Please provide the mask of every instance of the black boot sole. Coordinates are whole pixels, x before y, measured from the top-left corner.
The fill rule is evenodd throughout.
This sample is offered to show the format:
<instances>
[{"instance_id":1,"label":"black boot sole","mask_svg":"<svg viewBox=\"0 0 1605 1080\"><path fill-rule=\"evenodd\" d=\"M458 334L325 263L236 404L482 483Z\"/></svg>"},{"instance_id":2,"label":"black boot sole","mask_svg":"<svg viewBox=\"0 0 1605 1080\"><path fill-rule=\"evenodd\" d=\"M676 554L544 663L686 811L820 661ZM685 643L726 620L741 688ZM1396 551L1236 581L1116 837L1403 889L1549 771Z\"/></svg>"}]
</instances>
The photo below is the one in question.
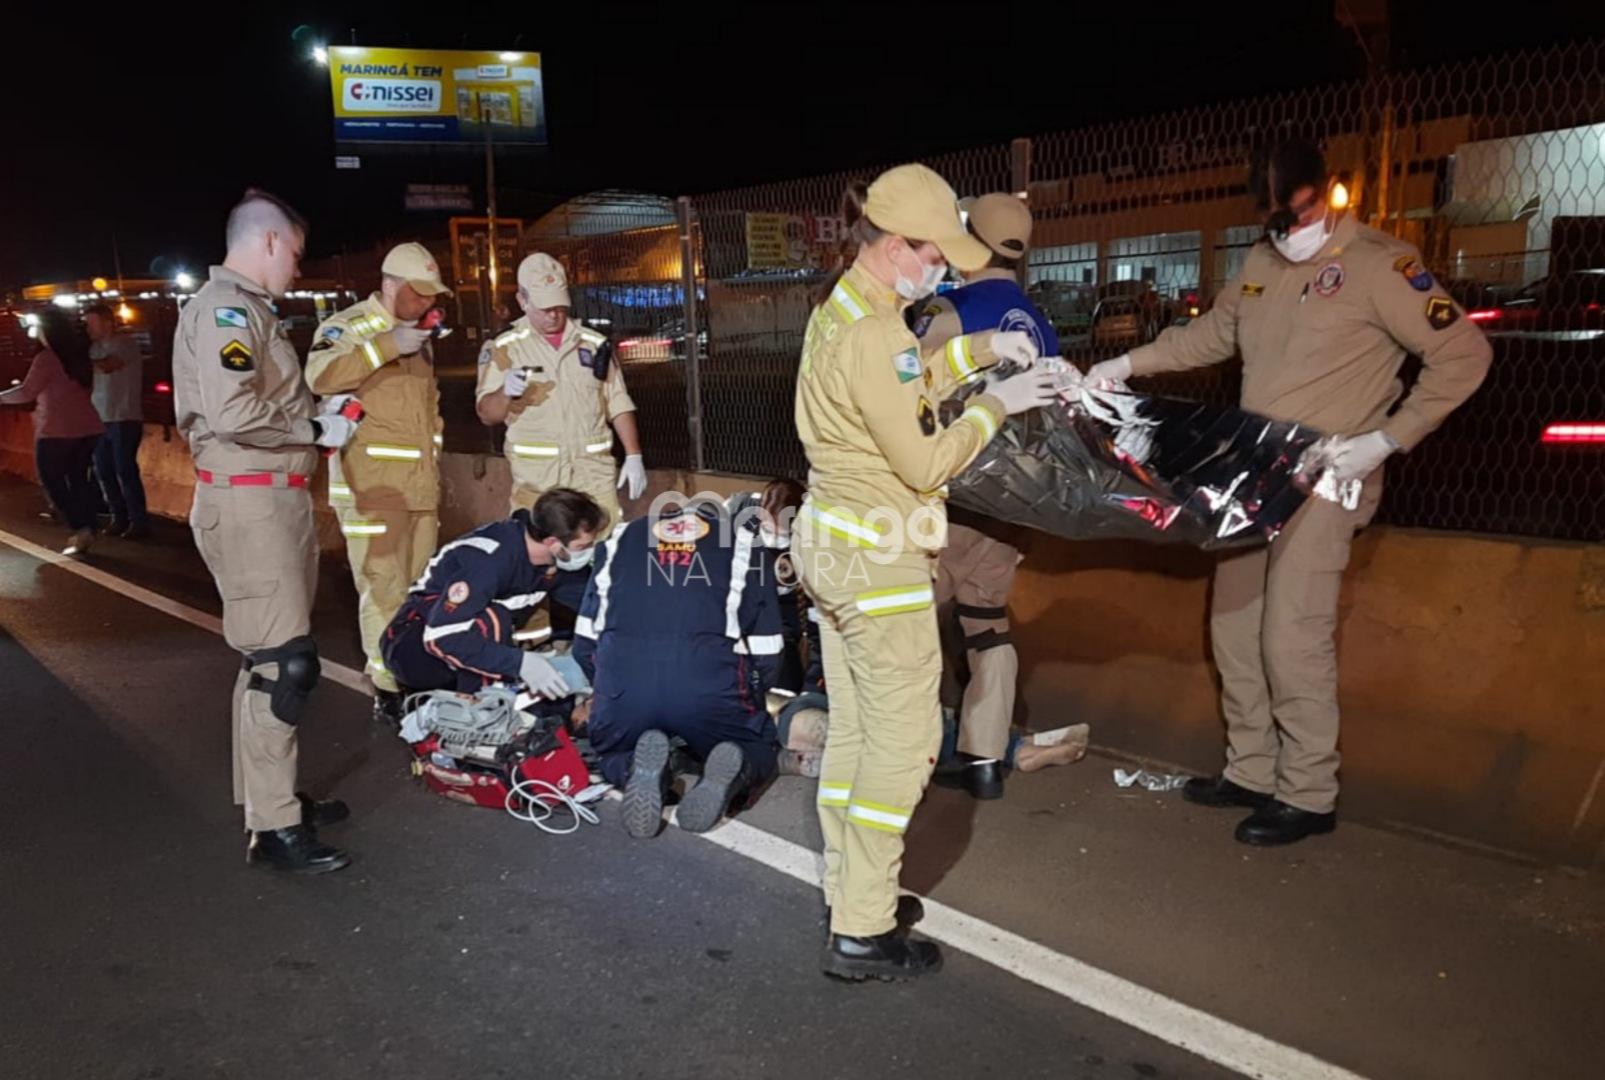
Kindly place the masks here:
<instances>
[{"instance_id":1,"label":"black boot sole","mask_svg":"<svg viewBox=\"0 0 1605 1080\"><path fill-rule=\"evenodd\" d=\"M1241 831L1235 834L1235 839L1242 843L1257 847L1277 847L1290 845L1312 836L1333 834L1337 822L1333 819L1322 823L1303 828L1297 832L1271 835L1264 835Z\"/></svg>"},{"instance_id":2,"label":"black boot sole","mask_svg":"<svg viewBox=\"0 0 1605 1080\"><path fill-rule=\"evenodd\" d=\"M943 966L943 959L940 954L934 962L923 967L911 968L883 961L859 960L840 956L827 946L823 951L821 963L822 972L828 977L856 983L872 980L887 982L907 981L940 972Z\"/></svg>"},{"instance_id":3,"label":"black boot sole","mask_svg":"<svg viewBox=\"0 0 1605 1080\"><path fill-rule=\"evenodd\" d=\"M305 876L312 876L337 871L351 865L351 856L342 853L340 859L310 864L294 864L277 861L271 858L248 855L248 861L251 865L281 872Z\"/></svg>"},{"instance_id":4,"label":"black boot sole","mask_svg":"<svg viewBox=\"0 0 1605 1080\"><path fill-rule=\"evenodd\" d=\"M1245 796L1233 795L1196 795L1184 787L1182 793L1185 800L1196 805L1220 809L1244 809L1257 810L1269 804L1274 797L1270 794L1259 795L1255 792Z\"/></svg>"},{"instance_id":5,"label":"black boot sole","mask_svg":"<svg viewBox=\"0 0 1605 1080\"><path fill-rule=\"evenodd\" d=\"M668 737L659 731L649 731L641 736L634 750L631 774L626 786L622 809L623 822L628 835L637 838L651 838L657 835L662 826L663 796L663 779L668 767L670 749Z\"/></svg>"},{"instance_id":6,"label":"black boot sole","mask_svg":"<svg viewBox=\"0 0 1605 1080\"><path fill-rule=\"evenodd\" d=\"M739 747L730 743L720 743L710 754L704 765L702 778L684 798L676 811L676 822L682 830L693 833L707 832L715 826L726 813L733 794L733 786L740 774L744 763L744 757Z\"/></svg>"}]
</instances>

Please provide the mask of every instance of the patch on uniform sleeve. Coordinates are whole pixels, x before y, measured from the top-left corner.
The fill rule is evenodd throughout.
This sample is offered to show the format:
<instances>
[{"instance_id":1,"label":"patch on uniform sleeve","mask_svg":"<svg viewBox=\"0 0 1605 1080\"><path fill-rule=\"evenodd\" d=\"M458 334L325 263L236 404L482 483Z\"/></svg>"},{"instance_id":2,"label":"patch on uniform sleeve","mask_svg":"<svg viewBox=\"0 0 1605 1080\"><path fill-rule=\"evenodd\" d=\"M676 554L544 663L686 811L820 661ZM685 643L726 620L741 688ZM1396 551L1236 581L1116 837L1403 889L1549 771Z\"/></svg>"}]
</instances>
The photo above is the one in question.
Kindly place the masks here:
<instances>
[{"instance_id":1,"label":"patch on uniform sleeve","mask_svg":"<svg viewBox=\"0 0 1605 1080\"><path fill-rule=\"evenodd\" d=\"M328 341L332 342L339 339L343 333L343 328L339 326L327 326L321 333L321 338Z\"/></svg>"},{"instance_id":2,"label":"patch on uniform sleeve","mask_svg":"<svg viewBox=\"0 0 1605 1080\"><path fill-rule=\"evenodd\" d=\"M1459 317L1459 312L1451 299L1442 295L1431 297L1427 303L1425 311L1428 323L1436 330L1442 330L1455 323Z\"/></svg>"},{"instance_id":3,"label":"patch on uniform sleeve","mask_svg":"<svg viewBox=\"0 0 1605 1080\"><path fill-rule=\"evenodd\" d=\"M923 339L939 311L938 305L932 303L924 306L914 318L910 327L912 333L917 337Z\"/></svg>"},{"instance_id":4,"label":"patch on uniform sleeve","mask_svg":"<svg viewBox=\"0 0 1605 1080\"><path fill-rule=\"evenodd\" d=\"M1393 263L1393 269L1402 275L1415 291L1428 292L1434 285L1434 280L1430 272L1426 270L1414 256L1404 254Z\"/></svg>"},{"instance_id":5,"label":"patch on uniform sleeve","mask_svg":"<svg viewBox=\"0 0 1605 1080\"><path fill-rule=\"evenodd\" d=\"M445 598L445 606L448 611L453 610L467 601L471 592L469 584L464 581L455 581L448 587Z\"/></svg>"},{"instance_id":6,"label":"patch on uniform sleeve","mask_svg":"<svg viewBox=\"0 0 1605 1080\"><path fill-rule=\"evenodd\" d=\"M232 372L241 373L254 370L254 355L251 349L238 339L229 341L220 351L220 357L223 368Z\"/></svg>"},{"instance_id":7,"label":"patch on uniform sleeve","mask_svg":"<svg viewBox=\"0 0 1605 1080\"><path fill-rule=\"evenodd\" d=\"M924 370L918 350L914 348L910 348L896 354L892 359L900 383L906 383L919 378Z\"/></svg>"},{"instance_id":8,"label":"patch on uniform sleeve","mask_svg":"<svg viewBox=\"0 0 1605 1080\"><path fill-rule=\"evenodd\" d=\"M917 417L922 434L930 436L935 433L937 426L936 412L927 397L921 396L917 411Z\"/></svg>"},{"instance_id":9,"label":"patch on uniform sleeve","mask_svg":"<svg viewBox=\"0 0 1605 1080\"><path fill-rule=\"evenodd\" d=\"M1259 283L1245 282L1241 287L1241 295L1245 297L1258 297L1262 295L1264 291L1264 285Z\"/></svg>"},{"instance_id":10,"label":"patch on uniform sleeve","mask_svg":"<svg viewBox=\"0 0 1605 1080\"><path fill-rule=\"evenodd\" d=\"M214 319L216 327L227 328L247 329L249 325L248 313L245 308L235 307L216 307L214 311Z\"/></svg>"}]
</instances>

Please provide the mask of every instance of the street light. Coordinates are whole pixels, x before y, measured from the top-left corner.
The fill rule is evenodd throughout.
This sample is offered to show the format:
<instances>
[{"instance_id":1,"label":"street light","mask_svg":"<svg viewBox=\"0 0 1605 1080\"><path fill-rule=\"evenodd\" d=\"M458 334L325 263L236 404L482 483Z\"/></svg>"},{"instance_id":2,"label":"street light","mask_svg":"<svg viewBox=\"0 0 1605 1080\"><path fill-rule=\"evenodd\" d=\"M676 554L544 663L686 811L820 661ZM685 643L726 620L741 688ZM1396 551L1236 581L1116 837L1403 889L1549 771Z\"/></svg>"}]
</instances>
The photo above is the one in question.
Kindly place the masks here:
<instances>
[{"instance_id":1,"label":"street light","mask_svg":"<svg viewBox=\"0 0 1605 1080\"><path fill-rule=\"evenodd\" d=\"M187 290L194 286L194 279L188 272L181 271L176 274L174 281L178 289Z\"/></svg>"},{"instance_id":2,"label":"street light","mask_svg":"<svg viewBox=\"0 0 1605 1080\"><path fill-rule=\"evenodd\" d=\"M326 66L328 63L328 53L326 48L321 44L315 44L311 51L311 58L315 63Z\"/></svg>"}]
</instances>

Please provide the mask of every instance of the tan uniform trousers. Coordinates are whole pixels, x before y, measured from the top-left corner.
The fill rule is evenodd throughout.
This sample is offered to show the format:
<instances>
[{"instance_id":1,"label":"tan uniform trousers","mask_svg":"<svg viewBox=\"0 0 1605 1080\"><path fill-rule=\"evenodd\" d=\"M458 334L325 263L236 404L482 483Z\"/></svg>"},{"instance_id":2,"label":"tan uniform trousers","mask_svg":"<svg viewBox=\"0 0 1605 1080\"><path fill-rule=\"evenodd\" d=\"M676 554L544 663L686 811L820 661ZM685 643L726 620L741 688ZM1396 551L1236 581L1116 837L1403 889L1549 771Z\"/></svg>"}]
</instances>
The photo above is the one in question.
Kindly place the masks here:
<instances>
[{"instance_id":1,"label":"tan uniform trousers","mask_svg":"<svg viewBox=\"0 0 1605 1080\"><path fill-rule=\"evenodd\" d=\"M1221 558L1215 573L1211 619L1214 658L1221 675L1228 740L1226 778L1252 791L1274 794L1281 802L1315 814L1332 811L1338 794L1338 670L1334 639L1340 590L1353 535L1372 518L1381 495L1381 473L1368 478L1359 506L1353 512L1329 501L1311 497L1269 547Z\"/></svg>"},{"instance_id":2,"label":"tan uniform trousers","mask_svg":"<svg viewBox=\"0 0 1605 1080\"><path fill-rule=\"evenodd\" d=\"M311 497L305 489L258 487L220 488L201 483L196 488L191 520L196 545L214 578L223 603L223 635L230 646L243 654L274 648L308 634L318 566ZM300 825L303 813L296 797L297 743L295 727L276 718L268 690L248 688L251 673L271 682L279 676L278 663L264 663L240 672L233 692L233 778L235 803L244 805L246 827L257 832Z\"/></svg>"},{"instance_id":3,"label":"tan uniform trousers","mask_svg":"<svg viewBox=\"0 0 1605 1080\"><path fill-rule=\"evenodd\" d=\"M1019 662L1010 634L1006 603L1021 556L1017 549L971 528L949 523L948 544L939 557L936 590L937 604L944 609L952 603L962 632L970 679L963 691L957 750L982 758L1005 759L1014 708Z\"/></svg>"},{"instance_id":4,"label":"tan uniform trousers","mask_svg":"<svg viewBox=\"0 0 1605 1080\"><path fill-rule=\"evenodd\" d=\"M608 536L621 519L621 509L617 495L618 474L611 455L582 455L567 463L567 469L543 462L532 463L510 456L513 485L510 500L510 512L532 509L534 504L545 491L558 487L565 487L580 491L592 498L607 516L607 522L597 538L598 542Z\"/></svg>"},{"instance_id":5,"label":"tan uniform trousers","mask_svg":"<svg viewBox=\"0 0 1605 1080\"><path fill-rule=\"evenodd\" d=\"M420 576L438 546L438 516L432 512L400 510L364 510L349 506L338 506L337 511L359 600L359 626L368 675L377 689L396 693L399 687L383 663L380 646L384 631L398 611L410 587Z\"/></svg>"},{"instance_id":6,"label":"tan uniform trousers","mask_svg":"<svg viewBox=\"0 0 1605 1080\"><path fill-rule=\"evenodd\" d=\"M818 790L818 806L825 847L824 899L832 911L831 931L850 936L873 936L893 929L906 828L929 780L941 742L939 691L941 664L931 557L913 553L884 566L842 549L814 546L800 533L793 547L803 580L820 613L821 647L831 713Z\"/></svg>"}]
</instances>

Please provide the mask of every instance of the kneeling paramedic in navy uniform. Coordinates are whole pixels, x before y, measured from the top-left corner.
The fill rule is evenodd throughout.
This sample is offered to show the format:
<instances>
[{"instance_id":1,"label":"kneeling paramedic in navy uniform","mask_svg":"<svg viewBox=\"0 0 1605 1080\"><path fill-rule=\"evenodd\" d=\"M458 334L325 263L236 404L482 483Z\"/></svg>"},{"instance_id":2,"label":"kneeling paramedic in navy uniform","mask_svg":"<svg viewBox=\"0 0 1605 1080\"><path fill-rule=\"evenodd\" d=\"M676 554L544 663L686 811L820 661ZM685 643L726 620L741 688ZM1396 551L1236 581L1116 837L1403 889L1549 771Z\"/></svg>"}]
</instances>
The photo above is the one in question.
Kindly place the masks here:
<instances>
[{"instance_id":1,"label":"kneeling paramedic in navy uniform","mask_svg":"<svg viewBox=\"0 0 1605 1080\"><path fill-rule=\"evenodd\" d=\"M777 735L765 706L765 693L776 677L783 641L777 595L756 550L757 531L732 525L720 504L705 501L633 521L610 537L595 555L595 570L577 622L574 654L593 682L594 694L588 735L605 780L625 787L624 822L632 837L655 836L670 783L670 736L677 736L703 765L703 777L678 805L677 822L686 831L703 832L716 825L736 796L767 781L776 770Z\"/></svg>"},{"instance_id":2,"label":"kneeling paramedic in navy uniform","mask_svg":"<svg viewBox=\"0 0 1605 1080\"><path fill-rule=\"evenodd\" d=\"M518 510L509 519L487 525L443 546L432 559L382 637L383 660L405 691L451 689L471 694L497 683L521 683L542 697L565 697L570 687L546 658L517 646L514 635L546 597L562 566L574 563L607 524L607 514L588 496L572 489L554 488L541 495L530 510Z\"/></svg>"}]
</instances>

